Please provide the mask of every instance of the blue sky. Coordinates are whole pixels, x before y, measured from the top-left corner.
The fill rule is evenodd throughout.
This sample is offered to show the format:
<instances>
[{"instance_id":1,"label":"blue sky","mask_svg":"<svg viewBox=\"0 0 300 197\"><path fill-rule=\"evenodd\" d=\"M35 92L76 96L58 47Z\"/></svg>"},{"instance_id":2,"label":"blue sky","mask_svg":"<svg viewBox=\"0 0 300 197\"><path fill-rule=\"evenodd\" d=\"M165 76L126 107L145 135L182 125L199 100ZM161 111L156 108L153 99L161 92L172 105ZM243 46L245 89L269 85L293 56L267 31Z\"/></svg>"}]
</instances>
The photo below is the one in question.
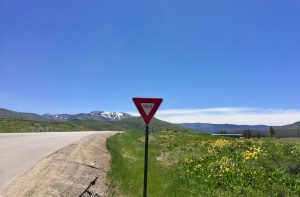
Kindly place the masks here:
<instances>
[{"instance_id":1,"label":"blue sky","mask_svg":"<svg viewBox=\"0 0 300 197\"><path fill-rule=\"evenodd\" d=\"M257 117L244 122L282 124L300 120L299 84L300 68L300 2L296 0L284 1L271 0L267 1L256 0L252 1L177 1L173 0L167 1L156 0L148 1L67 1L27 1L1 0L0 5L0 107L21 111L28 111L38 113L68 113L87 112L95 110L134 112L135 108L131 100L133 96L148 97L161 97L165 99L160 112L175 112L161 119L173 121L216 122L244 123L238 118L229 116L222 109L238 110L239 115L252 114ZM175 120L169 117L179 112L184 112L186 116L193 116L191 110L204 110L211 109L219 115L217 119L209 119L211 113L199 116L194 115L192 119L181 117ZM277 119L273 117L276 113L282 116ZM261 118L262 113L270 116Z\"/></svg>"}]
</instances>

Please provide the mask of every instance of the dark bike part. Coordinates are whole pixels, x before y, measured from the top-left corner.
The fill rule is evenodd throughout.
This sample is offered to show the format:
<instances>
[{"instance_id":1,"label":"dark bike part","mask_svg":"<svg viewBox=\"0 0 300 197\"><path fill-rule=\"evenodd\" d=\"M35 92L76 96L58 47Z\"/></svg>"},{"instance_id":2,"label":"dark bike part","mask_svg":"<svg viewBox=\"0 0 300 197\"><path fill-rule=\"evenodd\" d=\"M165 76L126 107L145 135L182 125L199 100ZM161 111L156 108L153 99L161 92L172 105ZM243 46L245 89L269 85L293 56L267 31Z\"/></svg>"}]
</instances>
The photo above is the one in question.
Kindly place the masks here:
<instances>
[{"instance_id":1,"label":"dark bike part","mask_svg":"<svg viewBox=\"0 0 300 197\"><path fill-rule=\"evenodd\" d=\"M89 186L81 193L79 197L83 197L83 196L86 192L89 193L91 192L88 191L91 186L95 185L96 182L98 178L97 176L92 182L90 182Z\"/></svg>"},{"instance_id":2,"label":"dark bike part","mask_svg":"<svg viewBox=\"0 0 300 197\"><path fill-rule=\"evenodd\" d=\"M95 184L98 178L97 176L90 184L92 185L96 185Z\"/></svg>"}]
</instances>

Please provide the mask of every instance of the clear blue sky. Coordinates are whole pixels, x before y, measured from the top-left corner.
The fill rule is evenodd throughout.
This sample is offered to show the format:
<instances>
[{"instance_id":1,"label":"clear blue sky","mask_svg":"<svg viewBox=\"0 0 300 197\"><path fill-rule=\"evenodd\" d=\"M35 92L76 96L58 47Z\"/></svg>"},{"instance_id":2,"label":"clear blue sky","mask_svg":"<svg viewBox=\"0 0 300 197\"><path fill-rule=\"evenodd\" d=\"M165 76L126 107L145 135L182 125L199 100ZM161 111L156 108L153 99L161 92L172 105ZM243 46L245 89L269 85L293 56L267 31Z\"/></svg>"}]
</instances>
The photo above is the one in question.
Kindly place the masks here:
<instances>
[{"instance_id":1,"label":"clear blue sky","mask_svg":"<svg viewBox=\"0 0 300 197\"><path fill-rule=\"evenodd\" d=\"M116 0L108 1L64 1L60 0L42 1L29 1L0 0L0 107L21 111L27 111L39 113L86 112L94 110L119 111L135 111L131 98L135 96L160 97L165 99L162 109L238 107L300 109L300 11L300 4L299 0L281 1L274 0L234 1L177 1L173 0L131 1Z\"/></svg>"}]
</instances>

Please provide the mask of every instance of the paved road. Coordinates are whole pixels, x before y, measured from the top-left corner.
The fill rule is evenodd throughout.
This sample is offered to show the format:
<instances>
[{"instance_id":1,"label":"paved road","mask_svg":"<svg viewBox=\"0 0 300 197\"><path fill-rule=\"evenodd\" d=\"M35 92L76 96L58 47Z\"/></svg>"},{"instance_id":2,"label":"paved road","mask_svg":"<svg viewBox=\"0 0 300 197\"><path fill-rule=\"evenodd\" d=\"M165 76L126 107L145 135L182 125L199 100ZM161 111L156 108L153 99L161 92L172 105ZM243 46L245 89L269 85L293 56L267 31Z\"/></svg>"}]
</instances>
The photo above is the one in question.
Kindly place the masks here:
<instances>
[{"instance_id":1,"label":"paved road","mask_svg":"<svg viewBox=\"0 0 300 197\"><path fill-rule=\"evenodd\" d=\"M0 134L0 191L15 179L27 171L44 158L51 154L68 145L83 138L84 137L95 133L95 131L89 132L58 132L36 133L24 133ZM103 130L98 132L104 132Z\"/></svg>"}]
</instances>

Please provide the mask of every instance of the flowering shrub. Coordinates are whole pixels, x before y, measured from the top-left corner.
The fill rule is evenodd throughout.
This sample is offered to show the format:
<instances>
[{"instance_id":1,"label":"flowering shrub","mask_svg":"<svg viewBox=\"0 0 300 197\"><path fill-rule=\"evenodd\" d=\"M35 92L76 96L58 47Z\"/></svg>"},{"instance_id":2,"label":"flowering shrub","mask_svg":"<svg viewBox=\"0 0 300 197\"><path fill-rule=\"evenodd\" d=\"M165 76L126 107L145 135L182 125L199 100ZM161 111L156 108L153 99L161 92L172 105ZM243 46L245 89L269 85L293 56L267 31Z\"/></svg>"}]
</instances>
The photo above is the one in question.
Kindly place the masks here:
<instances>
[{"instance_id":1,"label":"flowering shrub","mask_svg":"<svg viewBox=\"0 0 300 197\"><path fill-rule=\"evenodd\" d=\"M174 161L178 158L178 163L174 163L180 171L179 179L183 182L191 184L204 185L212 192L217 189L232 191L241 191L241 195L245 189L254 192L260 191L263 193L271 193L275 195L288 194L297 196L300 195L300 144L275 143L269 141L265 141L254 139L247 139L197 138L186 135L183 136L175 135L169 138L160 138L159 143L164 146L163 150L171 152L170 157L170 161ZM160 135L164 135L163 131Z\"/></svg>"}]
</instances>

